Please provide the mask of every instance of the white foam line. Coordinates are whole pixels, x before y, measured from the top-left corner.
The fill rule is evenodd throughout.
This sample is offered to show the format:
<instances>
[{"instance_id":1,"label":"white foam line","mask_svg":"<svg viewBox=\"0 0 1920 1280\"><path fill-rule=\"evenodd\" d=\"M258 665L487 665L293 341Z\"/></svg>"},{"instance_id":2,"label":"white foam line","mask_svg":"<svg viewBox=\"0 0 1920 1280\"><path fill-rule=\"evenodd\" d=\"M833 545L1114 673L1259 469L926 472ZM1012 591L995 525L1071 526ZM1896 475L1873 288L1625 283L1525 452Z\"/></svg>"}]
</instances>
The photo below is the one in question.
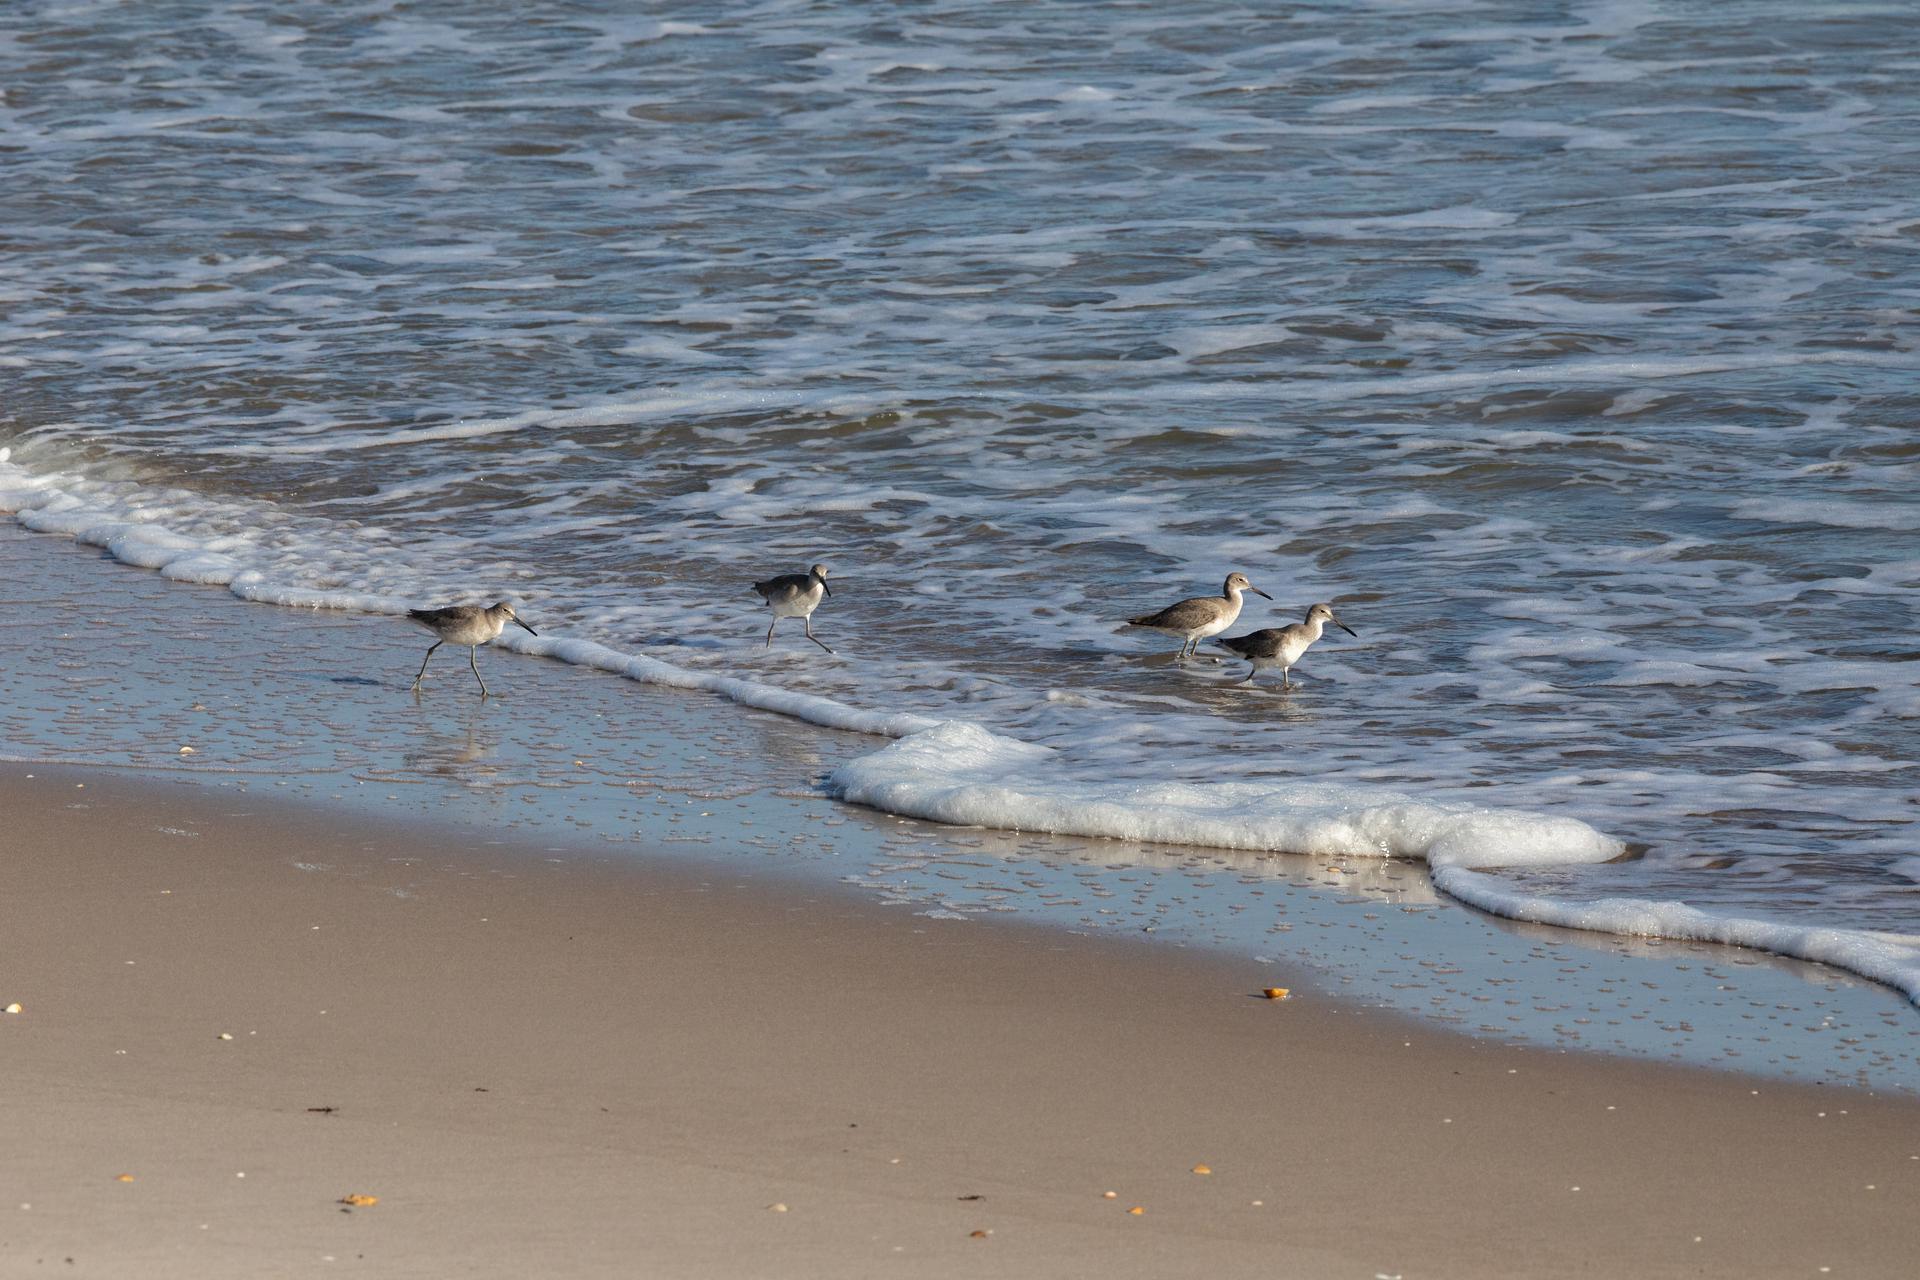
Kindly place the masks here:
<instances>
[{"instance_id":1,"label":"white foam line","mask_svg":"<svg viewBox=\"0 0 1920 1280\"><path fill-rule=\"evenodd\" d=\"M61 484L76 477L30 473L10 461L11 449L0 448L0 512L10 511L30 531L63 534L106 549L116 560L182 581L225 586L235 595L251 602L300 607L339 609L386 615L403 615L418 602L394 596L348 590L312 588L271 576L248 564L249 545L234 537L189 537L157 523L127 519L117 512L93 505ZM935 727L940 721L913 713L864 710L824 697L718 674L697 672L641 655L627 654L598 643L553 635L536 637L514 633L494 642L501 647L609 672L642 682L714 693L741 704L790 716L820 726L895 738Z\"/></svg>"},{"instance_id":2,"label":"white foam line","mask_svg":"<svg viewBox=\"0 0 1920 1280\"><path fill-rule=\"evenodd\" d=\"M1718 916L1676 901L1610 898L1581 903L1556 900L1515 890L1462 865L1442 863L1429 865L1435 887L1468 905L1506 918L1598 933L1729 944L1830 965L1900 990L1914 1005L1920 1005L1920 949L1898 938L1865 931L1795 925L1744 917Z\"/></svg>"},{"instance_id":3,"label":"white foam line","mask_svg":"<svg viewBox=\"0 0 1920 1280\"><path fill-rule=\"evenodd\" d=\"M950 824L1267 852L1414 858L1474 866L1604 862L1622 853L1623 844L1576 819L1513 810L1460 808L1421 801L1384 789L1319 784L1236 782L1107 782L1066 775L1053 749L996 735L969 722L945 721L836 768L827 787L843 800Z\"/></svg>"},{"instance_id":4,"label":"white foam line","mask_svg":"<svg viewBox=\"0 0 1920 1280\"><path fill-rule=\"evenodd\" d=\"M502 417L468 420L375 432L339 432L330 428L305 441L284 436L270 443L205 446L201 452L233 456L274 456L328 454L513 433L534 429L561 430L574 427L625 424L695 412L706 414L748 410L789 410L830 399L827 393L807 394L787 391L693 390L571 409L535 410Z\"/></svg>"},{"instance_id":5,"label":"white foam line","mask_svg":"<svg viewBox=\"0 0 1920 1280\"><path fill-rule=\"evenodd\" d=\"M1920 370L1920 361L1902 353L1837 352L1777 353L1730 357L1563 360L1543 364L1422 374L1388 374L1359 378L1327 378L1293 377L1283 383L1261 384L1261 395L1296 400L1332 400L1364 396L1403 395L1514 384L1538 386L1648 381L1753 369L1780 369L1810 365L1866 365ZM1128 390L1128 399L1204 400L1245 394L1244 385L1229 383Z\"/></svg>"},{"instance_id":6,"label":"white foam line","mask_svg":"<svg viewBox=\"0 0 1920 1280\"><path fill-rule=\"evenodd\" d=\"M642 682L717 694L737 703L782 714L820 726L880 736L902 737L936 727L940 721L913 713L865 710L823 697L733 677L694 671L643 655L627 654L596 642L558 637L515 635L495 642L515 651L597 669Z\"/></svg>"},{"instance_id":7,"label":"white foam line","mask_svg":"<svg viewBox=\"0 0 1920 1280\"><path fill-rule=\"evenodd\" d=\"M1722 943L1828 964L1898 989L1920 1005L1920 945L1899 936L1714 915L1682 903L1620 898L1573 904L1513 889L1477 869L1599 863L1619 856L1624 845L1577 819L1509 809L1468 809L1425 802L1382 789L1289 783L1116 783L1066 776L1051 749L997 736L973 725L951 720L842 765L829 776L827 789L841 799L890 812L949 824L1182 845L1319 856L1401 857L1425 860L1435 888L1489 914L1592 932Z\"/></svg>"},{"instance_id":8,"label":"white foam line","mask_svg":"<svg viewBox=\"0 0 1920 1280\"><path fill-rule=\"evenodd\" d=\"M847 398L845 389L816 392L783 389L693 389L570 409L534 410L512 415L370 432L323 431L305 439L285 435L270 443L204 446L204 453L231 456L300 456L348 452L522 432L633 423L694 413L709 414L749 410L786 412L809 407L829 409ZM1900 353L1830 351L1726 357L1568 360L1532 365L1424 374L1386 374L1362 378L1296 378L1262 387L1262 394L1297 400L1324 400L1383 395L1409 395L1504 384L1559 385L1663 379L1741 370L1828 364L1920 368L1920 364ZM1228 383L1127 391L1126 399L1203 400L1242 394L1242 384ZM918 388L915 398L992 399L992 394L964 388Z\"/></svg>"}]
</instances>

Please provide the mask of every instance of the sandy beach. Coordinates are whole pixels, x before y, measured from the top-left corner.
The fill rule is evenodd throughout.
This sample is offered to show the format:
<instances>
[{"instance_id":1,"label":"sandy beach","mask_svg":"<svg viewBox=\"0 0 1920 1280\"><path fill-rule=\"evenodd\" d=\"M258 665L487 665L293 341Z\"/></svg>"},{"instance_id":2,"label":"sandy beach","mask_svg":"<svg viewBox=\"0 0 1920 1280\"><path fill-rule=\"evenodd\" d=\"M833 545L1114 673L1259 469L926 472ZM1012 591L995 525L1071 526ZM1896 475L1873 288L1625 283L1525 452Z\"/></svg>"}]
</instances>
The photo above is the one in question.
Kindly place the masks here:
<instances>
[{"instance_id":1,"label":"sandy beach","mask_svg":"<svg viewBox=\"0 0 1920 1280\"><path fill-rule=\"evenodd\" d=\"M1907 1275L1920 1251L1920 1105L1908 1099L1482 1043L1317 999L1261 999L1254 969L1229 959L1015 925L927 919L827 891L801 895L685 864L471 839L188 783L13 764L0 781L8 891L0 897L0 1002L22 1005L0 1021L10 1111L0 1261L7 1274L185 1277L327 1274L350 1268L380 1276L1242 1275L1246 1276Z\"/></svg>"},{"instance_id":2,"label":"sandy beach","mask_svg":"<svg viewBox=\"0 0 1920 1280\"><path fill-rule=\"evenodd\" d=\"M1920 1278L1920 560L1913 257L1919 225L1911 7L1582 3L718 5L293 3L0 6L7 191L0 352L0 1277L279 1278L1371 1280ZM806 612L764 584L804 572Z\"/></svg>"}]
</instances>

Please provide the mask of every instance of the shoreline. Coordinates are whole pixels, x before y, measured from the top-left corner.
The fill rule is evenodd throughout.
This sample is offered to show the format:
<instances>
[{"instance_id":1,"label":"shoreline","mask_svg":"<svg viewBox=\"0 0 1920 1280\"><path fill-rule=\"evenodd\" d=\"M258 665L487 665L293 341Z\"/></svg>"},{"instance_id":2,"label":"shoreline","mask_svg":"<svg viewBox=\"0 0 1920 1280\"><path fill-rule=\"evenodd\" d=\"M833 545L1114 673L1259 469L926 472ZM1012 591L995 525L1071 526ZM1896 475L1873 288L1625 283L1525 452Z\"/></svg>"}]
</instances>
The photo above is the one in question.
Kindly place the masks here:
<instances>
[{"instance_id":1,"label":"shoreline","mask_svg":"<svg viewBox=\"0 0 1920 1280\"><path fill-rule=\"evenodd\" d=\"M54 759L199 781L268 798L343 804L390 822L448 824L492 838L642 857L665 851L686 861L746 872L804 894L821 885L933 917L1015 918L1065 932L1149 937L1168 950L1207 949L1254 962L1282 984L1358 1008L1384 1008L1478 1038L1920 1093L1920 1021L1899 993L1830 969L1730 947L1579 933L1491 918L1436 893L1423 866L1402 861L1232 854L1228 851L943 826L831 801L819 781L840 762L876 750L881 741L575 666L490 650L482 657L497 697L473 698L456 676L415 698L406 691L423 645L413 628L386 618L248 604L227 591L129 570L89 547L0 524L0 546L22 581L14 639L23 660L0 672L0 755L26 761Z\"/></svg>"},{"instance_id":2,"label":"shoreline","mask_svg":"<svg viewBox=\"0 0 1920 1280\"><path fill-rule=\"evenodd\" d=\"M356 1262L381 1275L782 1275L946 1274L1533 1275L1579 1260L1595 1274L1902 1275L1919 1247L1920 1101L1475 1040L1303 994L1281 1003L1257 998L1262 969L1217 954L993 921L932 919L703 865L472 839L215 788L45 767L0 768L11 890L0 902L8 965L0 1032L21 1109L0 1173L17 1194L0 1247L15 1262L73 1257L72 1274L202 1276L333 1271Z\"/></svg>"}]
</instances>

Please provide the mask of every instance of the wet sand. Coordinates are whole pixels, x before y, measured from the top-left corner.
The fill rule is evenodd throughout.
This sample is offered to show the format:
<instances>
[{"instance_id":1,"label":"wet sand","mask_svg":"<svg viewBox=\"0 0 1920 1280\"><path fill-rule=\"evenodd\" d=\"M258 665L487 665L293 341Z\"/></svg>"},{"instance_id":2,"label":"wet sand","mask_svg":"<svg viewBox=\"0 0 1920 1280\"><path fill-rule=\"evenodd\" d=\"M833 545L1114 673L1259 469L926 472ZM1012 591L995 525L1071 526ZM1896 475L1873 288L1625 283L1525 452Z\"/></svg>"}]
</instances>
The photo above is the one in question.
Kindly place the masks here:
<instances>
[{"instance_id":1,"label":"wet sand","mask_svg":"<svg viewBox=\"0 0 1920 1280\"><path fill-rule=\"evenodd\" d=\"M1920 1106L1914 1100L1476 1041L1316 998L1260 999L1272 971L1220 956L999 922L931 920L828 889L803 892L688 863L508 838L502 844L191 782L17 764L1 770L0 1006L0 1056L12 1106L0 1159L0 1257L8 1274L200 1277L361 1273L385 1276L1166 1276L1909 1275L1920 1252Z\"/></svg>"},{"instance_id":2,"label":"wet sand","mask_svg":"<svg viewBox=\"0 0 1920 1280\"><path fill-rule=\"evenodd\" d=\"M1920 1093L1920 1018L1899 993L1827 968L1709 944L1680 944L1512 924L1438 896L1421 864L1375 858L1326 859L951 827L899 818L828 799L821 777L887 740L817 727L702 695L489 648L479 656L496 696L480 699L462 656L430 673L419 697L407 690L430 636L396 617L248 604L222 588L180 583L108 560L98 549L0 524L0 558L17 577L8 632L13 657L0 665L0 759L121 768L150 778L181 777L274 800L347 806L371 820L434 823L541 850L579 844L616 856L673 859L755 877L771 892L858 891L868 902L937 916L1000 920L1228 953L1262 967L1263 981L1352 1005L1389 1008L1483 1039L1744 1069L1760 1075ZM759 647L764 626L748 611L741 633L702 641L730 647L744 675L804 687L808 653Z\"/></svg>"}]
</instances>

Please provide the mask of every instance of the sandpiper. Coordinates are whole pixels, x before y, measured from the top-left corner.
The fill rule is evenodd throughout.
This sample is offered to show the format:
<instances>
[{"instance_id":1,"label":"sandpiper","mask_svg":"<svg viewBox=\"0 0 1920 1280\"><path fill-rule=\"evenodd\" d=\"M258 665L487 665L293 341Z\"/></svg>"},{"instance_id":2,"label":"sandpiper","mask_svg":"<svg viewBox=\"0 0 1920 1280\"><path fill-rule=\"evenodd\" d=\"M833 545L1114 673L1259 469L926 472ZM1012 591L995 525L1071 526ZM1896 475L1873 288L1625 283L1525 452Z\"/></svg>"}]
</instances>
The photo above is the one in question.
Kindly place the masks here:
<instances>
[{"instance_id":1,"label":"sandpiper","mask_svg":"<svg viewBox=\"0 0 1920 1280\"><path fill-rule=\"evenodd\" d=\"M509 621L537 636L533 628L518 618L512 605L503 601L488 607L469 605L409 611L409 619L435 633L439 638L428 650L411 687L418 689L432 654L443 642L469 646L470 665L480 686L483 698L490 694L478 671L475 655L476 648L497 638Z\"/></svg>"},{"instance_id":2,"label":"sandpiper","mask_svg":"<svg viewBox=\"0 0 1920 1280\"><path fill-rule=\"evenodd\" d=\"M1200 640L1212 637L1232 625L1241 611L1243 591L1250 591L1270 600L1271 596L1252 585L1247 577L1237 571L1225 578L1222 595L1186 599L1157 612L1128 620L1127 626L1154 630L1180 637L1183 642L1176 660L1183 661L1195 651Z\"/></svg>"},{"instance_id":3,"label":"sandpiper","mask_svg":"<svg viewBox=\"0 0 1920 1280\"><path fill-rule=\"evenodd\" d=\"M1358 638L1357 634L1337 618L1330 604L1317 603L1310 608L1305 622L1257 631L1241 637L1221 638L1215 642L1247 658L1252 665L1244 683L1251 683L1259 671L1277 665L1283 668L1283 689L1290 689L1289 668L1298 662L1308 648L1321 637L1325 623L1330 622Z\"/></svg>"},{"instance_id":4,"label":"sandpiper","mask_svg":"<svg viewBox=\"0 0 1920 1280\"><path fill-rule=\"evenodd\" d=\"M803 619L807 637L830 654L835 652L811 633L810 617L823 598L832 594L826 583L828 568L823 564L813 564L807 573L783 575L753 584L753 589L761 595L774 614L767 633L765 647L770 647L775 625L782 617L799 617Z\"/></svg>"}]
</instances>

